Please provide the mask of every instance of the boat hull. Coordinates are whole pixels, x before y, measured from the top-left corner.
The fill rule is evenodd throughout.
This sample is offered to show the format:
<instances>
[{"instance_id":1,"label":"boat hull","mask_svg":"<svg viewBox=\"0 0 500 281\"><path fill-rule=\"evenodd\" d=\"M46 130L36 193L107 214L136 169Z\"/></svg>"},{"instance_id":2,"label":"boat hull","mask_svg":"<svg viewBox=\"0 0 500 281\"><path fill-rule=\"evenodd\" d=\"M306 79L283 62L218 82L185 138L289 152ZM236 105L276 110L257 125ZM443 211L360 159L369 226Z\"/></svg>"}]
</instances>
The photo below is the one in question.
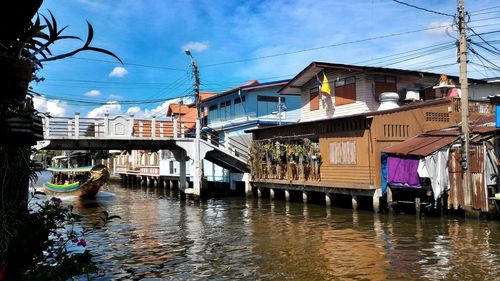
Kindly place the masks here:
<instances>
[{"instance_id":1,"label":"boat hull","mask_svg":"<svg viewBox=\"0 0 500 281\"><path fill-rule=\"evenodd\" d=\"M107 167L103 165L95 165L90 171L91 174L89 179L83 183L77 182L71 184L63 185L59 185L48 183L45 186L45 190L50 193L58 193L63 194L74 195L83 198L93 198L98 192L101 187L108 181L109 177L109 172Z\"/></svg>"}]
</instances>

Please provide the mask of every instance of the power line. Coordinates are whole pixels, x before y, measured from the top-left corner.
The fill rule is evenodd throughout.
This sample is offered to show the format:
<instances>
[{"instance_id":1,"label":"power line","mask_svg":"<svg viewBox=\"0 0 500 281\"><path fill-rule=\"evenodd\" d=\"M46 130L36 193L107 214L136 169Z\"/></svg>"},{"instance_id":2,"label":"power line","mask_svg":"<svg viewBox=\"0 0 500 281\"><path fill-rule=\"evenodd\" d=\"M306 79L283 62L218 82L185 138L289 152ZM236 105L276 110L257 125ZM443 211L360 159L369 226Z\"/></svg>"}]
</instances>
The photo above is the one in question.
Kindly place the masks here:
<instances>
[{"instance_id":1,"label":"power line","mask_svg":"<svg viewBox=\"0 0 500 281\"><path fill-rule=\"evenodd\" d=\"M129 85L169 85L168 83L160 82L122 82L114 81L96 80L76 79L56 79L48 78L48 81L68 82L75 83L87 83L104 84L108 84Z\"/></svg>"},{"instance_id":2,"label":"power line","mask_svg":"<svg viewBox=\"0 0 500 281\"><path fill-rule=\"evenodd\" d=\"M470 13L474 13L486 10L492 10L490 9L500 8L500 5L496 5L498 6L495 6L484 8L478 10L470 11Z\"/></svg>"},{"instance_id":3,"label":"power line","mask_svg":"<svg viewBox=\"0 0 500 281\"><path fill-rule=\"evenodd\" d=\"M131 63L124 62L123 65L128 66L134 66L147 68L162 69L167 70L180 71L184 72L187 70L178 68L164 66L152 65L145 64ZM82 57L69 57L72 59L81 60L92 61L108 63L115 64L119 64L121 63L110 60L97 59Z\"/></svg>"},{"instance_id":4,"label":"power line","mask_svg":"<svg viewBox=\"0 0 500 281\"><path fill-rule=\"evenodd\" d=\"M456 16L449 14L432 10L421 7L407 3L406 3L402 1L396 0L391 0L394 2L404 5L420 10L440 15L449 16L454 18Z\"/></svg>"},{"instance_id":5,"label":"power line","mask_svg":"<svg viewBox=\"0 0 500 281\"><path fill-rule=\"evenodd\" d=\"M300 53L312 51L329 48L352 44L365 42L380 39L391 37L398 36L426 31L450 26L451 25L442 25L428 28L413 30L402 32L383 35L345 42L337 43L323 46L304 49L293 51L262 56L231 61L228 61L219 63L209 64L200 67L210 67L231 64L264 59L282 56Z\"/></svg>"},{"instance_id":6,"label":"power line","mask_svg":"<svg viewBox=\"0 0 500 281\"><path fill-rule=\"evenodd\" d=\"M74 99L61 97L48 94L39 93L34 91L29 91L37 96L34 97L37 98L46 100L50 99L51 100L56 100L63 101L69 104L75 105L86 106L94 106L114 104L126 105L143 104L150 104L163 102L180 98L183 98L191 96L191 94L167 98L167 99L143 100L136 100L114 101L105 101L107 102L101 101L102 102L97 101L93 101L81 99Z\"/></svg>"},{"instance_id":7,"label":"power line","mask_svg":"<svg viewBox=\"0 0 500 281\"><path fill-rule=\"evenodd\" d=\"M500 54L500 50L491 44L487 41L480 35L473 30L475 29L469 28L469 30L477 36L486 44L491 47Z\"/></svg>"}]
</instances>

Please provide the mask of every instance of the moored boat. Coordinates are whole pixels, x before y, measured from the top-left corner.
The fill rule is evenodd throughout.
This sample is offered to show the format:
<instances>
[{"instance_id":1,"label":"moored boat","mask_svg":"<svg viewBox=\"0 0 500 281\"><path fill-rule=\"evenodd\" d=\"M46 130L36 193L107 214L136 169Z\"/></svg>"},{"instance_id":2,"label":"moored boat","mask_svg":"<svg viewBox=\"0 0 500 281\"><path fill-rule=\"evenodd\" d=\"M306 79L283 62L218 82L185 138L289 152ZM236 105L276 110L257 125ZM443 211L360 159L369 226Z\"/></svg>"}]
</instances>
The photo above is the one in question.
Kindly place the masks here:
<instances>
[{"instance_id":1,"label":"moored boat","mask_svg":"<svg viewBox=\"0 0 500 281\"><path fill-rule=\"evenodd\" d=\"M50 192L61 193L76 195L82 198L90 198L95 197L101 187L106 183L109 178L109 172L107 167L103 165L96 165L94 166L90 166L71 168L65 168L53 167L46 169L53 173L53 177L51 181L46 183L46 191Z\"/></svg>"}]
</instances>

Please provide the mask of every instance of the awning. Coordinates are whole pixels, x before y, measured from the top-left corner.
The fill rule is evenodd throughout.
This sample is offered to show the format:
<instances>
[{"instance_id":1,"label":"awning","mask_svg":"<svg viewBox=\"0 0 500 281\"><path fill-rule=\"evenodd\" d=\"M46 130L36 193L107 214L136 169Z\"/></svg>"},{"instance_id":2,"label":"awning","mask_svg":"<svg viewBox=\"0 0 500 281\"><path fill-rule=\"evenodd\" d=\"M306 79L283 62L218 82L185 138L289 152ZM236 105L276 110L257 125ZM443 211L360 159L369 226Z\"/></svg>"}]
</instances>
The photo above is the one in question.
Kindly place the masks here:
<instances>
[{"instance_id":1,"label":"awning","mask_svg":"<svg viewBox=\"0 0 500 281\"><path fill-rule=\"evenodd\" d=\"M65 173L74 172L90 172L93 167L94 166L84 166L82 167L71 168L67 168L53 167L47 168L48 171Z\"/></svg>"},{"instance_id":2,"label":"awning","mask_svg":"<svg viewBox=\"0 0 500 281\"><path fill-rule=\"evenodd\" d=\"M398 155L403 155L423 157L427 156L431 154L440 149L449 145L459 138L456 136L416 136L418 137L411 138L405 141L387 148L383 149L382 152L387 153Z\"/></svg>"}]
</instances>

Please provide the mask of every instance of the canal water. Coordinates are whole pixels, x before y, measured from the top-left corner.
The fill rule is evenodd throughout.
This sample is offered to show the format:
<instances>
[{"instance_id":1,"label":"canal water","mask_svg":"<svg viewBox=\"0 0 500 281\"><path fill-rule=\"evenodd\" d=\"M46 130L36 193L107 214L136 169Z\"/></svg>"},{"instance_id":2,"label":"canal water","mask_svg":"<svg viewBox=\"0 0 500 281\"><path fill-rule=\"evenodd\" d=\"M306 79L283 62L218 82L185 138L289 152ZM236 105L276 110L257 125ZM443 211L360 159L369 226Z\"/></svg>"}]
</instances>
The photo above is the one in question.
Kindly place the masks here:
<instances>
[{"instance_id":1,"label":"canal water","mask_svg":"<svg viewBox=\"0 0 500 281\"><path fill-rule=\"evenodd\" d=\"M107 210L110 214L122 216L120 220L112 222L107 228L90 234L86 237L88 244L101 271L96 280L456 280L500 280L500 226L499 222L451 217L417 217L407 214L375 214L369 211L353 211L349 209L331 208L318 205L260 199L230 198L200 200L180 200L177 193L166 189L149 187L135 188L121 186L119 182L111 182L100 192L95 200L80 200L74 197L62 197L64 203L74 205L76 212L84 216L84 224L88 226L99 220L102 211ZM42 173L39 182L44 181L48 175Z\"/></svg>"}]
</instances>

